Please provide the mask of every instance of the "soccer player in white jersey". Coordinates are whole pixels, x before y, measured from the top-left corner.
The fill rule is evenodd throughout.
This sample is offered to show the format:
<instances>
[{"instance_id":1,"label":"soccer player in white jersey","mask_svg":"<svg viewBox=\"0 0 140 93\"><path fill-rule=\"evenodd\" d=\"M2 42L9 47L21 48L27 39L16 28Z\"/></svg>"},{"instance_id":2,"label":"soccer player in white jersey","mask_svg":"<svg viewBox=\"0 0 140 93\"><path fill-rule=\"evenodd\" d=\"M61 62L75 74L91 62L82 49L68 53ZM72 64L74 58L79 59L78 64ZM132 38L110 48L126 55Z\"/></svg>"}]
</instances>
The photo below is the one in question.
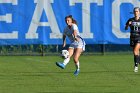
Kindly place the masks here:
<instances>
[{"instance_id":1,"label":"soccer player in white jersey","mask_svg":"<svg viewBox=\"0 0 140 93\"><path fill-rule=\"evenodd\" d=\"M67 46L66 45L66 36L68 37L71 43L68 49L69 55L68 57L64 59L63 63L59 62L56 62L56 65L61 68L64 69L69 62L71 57L73 56L73 59L76 67L76 71L74 73L75 77L76 76L79 74L80 70L79 58L81 54L85 49L85 42L81 37L79 33L79 30L78 29L76 20L73 19L72 15L69 15L65 17L65 21L67 25L64 30L63 35L63 47Z\"/></svg>"},{"instance_id":2,"label":"soccer player in white jersey","mask_svg":"<svg viewBox=\"0 0 140 93\"><path fill-rule=\"evenodd\" d=\"M136 7L133 9L134 17L129 19L126 23L125 30L129 29L127 28L130 27L130 45L133 49L134 59L134 72L138 72L138 65L140 61L140 56L139 52L140 48L140 16L139 18L140 14L140 8L138 7Z\"/></svg>"}]
</instances>

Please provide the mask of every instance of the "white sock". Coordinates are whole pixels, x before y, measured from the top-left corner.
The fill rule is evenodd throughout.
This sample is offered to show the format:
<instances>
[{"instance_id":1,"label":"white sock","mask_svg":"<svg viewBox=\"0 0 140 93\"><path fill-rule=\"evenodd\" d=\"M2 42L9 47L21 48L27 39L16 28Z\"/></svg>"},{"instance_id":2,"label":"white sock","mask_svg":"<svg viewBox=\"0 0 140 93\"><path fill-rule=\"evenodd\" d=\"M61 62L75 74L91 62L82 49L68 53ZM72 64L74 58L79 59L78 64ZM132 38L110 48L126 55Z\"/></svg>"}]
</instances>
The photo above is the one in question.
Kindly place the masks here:
<instances>
[{"instance_id":1,"label":"white sock","mask_svg":"<svg viewBox=\"0 0 140 93\"><path fill-rule=\"evenodd\" d=\"M65 61L63 63L65 66L69 63L70 59L71 58L67 58L63 60Z\"/></svg>"},{"instance_id":2,"label":"white sock","mask_svg":"<svg viewBox=\"0 0 140 93\"><path fill-rule=\"evenodd\" d=\"M75 62L76 68L78 70L80 70L80 65L79 60L76 64Z\"/></svg>"}]
</instances>

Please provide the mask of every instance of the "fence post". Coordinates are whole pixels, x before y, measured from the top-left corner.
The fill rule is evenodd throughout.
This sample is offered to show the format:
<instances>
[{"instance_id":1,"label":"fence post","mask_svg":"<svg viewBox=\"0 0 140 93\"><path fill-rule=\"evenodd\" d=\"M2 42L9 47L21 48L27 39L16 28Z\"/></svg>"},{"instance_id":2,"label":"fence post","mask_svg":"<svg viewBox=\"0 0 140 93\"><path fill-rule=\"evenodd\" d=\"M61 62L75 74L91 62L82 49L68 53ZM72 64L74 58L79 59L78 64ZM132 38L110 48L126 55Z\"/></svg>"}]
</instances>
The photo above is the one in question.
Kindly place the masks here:
<instances>
[{"instance_id":1,"label":"fence post","mask_svg":"<svg viewBox=\"0 0 140 93\"><path fill-rule=\"evenodd\" d=\"M57 44L56 47L56 51L58 54L59 49L58 51L59 46Z\"/></svg>"},{"instance_id":2,"label":"fence post","mask_svg":"<svg viewBox=\"0 0 140 93\"><path fill-rule=\"evenodd\" d=\"M42 47L42 56L45 56L44 51L44 45L42 43L41 47L42 45L41 49Z\"/></svg>"},{"instance_id":3,"label":"fence post","mask_svg":"<svg viewBox=\"0 0 140 93\"><path fill-rule=\"evenodd\" d=\"M101 47L102 55L105 55L105 44L102 44Z\"/></svg>"}]
</instances>

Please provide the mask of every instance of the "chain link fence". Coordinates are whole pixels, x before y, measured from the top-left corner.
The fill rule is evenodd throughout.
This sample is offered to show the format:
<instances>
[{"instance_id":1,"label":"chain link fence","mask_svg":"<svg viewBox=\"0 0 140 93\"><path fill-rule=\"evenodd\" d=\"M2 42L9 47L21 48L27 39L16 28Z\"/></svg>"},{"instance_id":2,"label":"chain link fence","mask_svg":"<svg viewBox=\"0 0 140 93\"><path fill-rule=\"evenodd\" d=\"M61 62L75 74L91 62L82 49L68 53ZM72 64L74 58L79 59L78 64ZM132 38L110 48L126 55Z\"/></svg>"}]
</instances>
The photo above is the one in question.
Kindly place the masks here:
<instances>
[{"instance_id":1,"label":"chain link fence","mask_svg":"<svg viewBox=\"0 0 140 93\"><path fill-rule=\"evenodd\" d=\"M27 56L29 55L34 56L40 56L53 55L57 55L61 52L62 48L62 45L2 45L4 46L0 46L0 53L1 57L3 55L11 55L9 56L16 55L26 55L24 56L28 55ZM91 45L86 45L86 49L84 53L82 54L88 55L99 54L103 55L110 54L128 54L132 53L132 50L130 46L128 45L117 45L111 44L113 45L108 44L102 45L104 44L92 44L94 45L89 44ZM67 49L69 45L67 45L66 48Z\"/></svg>"}]
</instances>

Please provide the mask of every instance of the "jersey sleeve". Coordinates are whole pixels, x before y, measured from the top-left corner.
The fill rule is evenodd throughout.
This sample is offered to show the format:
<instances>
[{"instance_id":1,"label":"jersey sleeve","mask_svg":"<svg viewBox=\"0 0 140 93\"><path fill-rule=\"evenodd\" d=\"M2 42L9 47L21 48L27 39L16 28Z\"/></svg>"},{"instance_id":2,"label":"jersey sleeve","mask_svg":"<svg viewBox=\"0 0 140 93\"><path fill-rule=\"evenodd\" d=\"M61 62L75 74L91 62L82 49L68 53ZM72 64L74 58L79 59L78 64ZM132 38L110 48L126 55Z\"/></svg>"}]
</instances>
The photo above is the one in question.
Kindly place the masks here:
<instances>
[{"instance_id":1,"label":"jersey sleeve","mask_svg":"<svg viewBox=\"0 0 140 93\"><path fill-rule=\"evenodd\" d=\"M74 24L72 25L73 29L74 30L78 31L78 28L76 24Z\"/></svg>"}]
</instances>

